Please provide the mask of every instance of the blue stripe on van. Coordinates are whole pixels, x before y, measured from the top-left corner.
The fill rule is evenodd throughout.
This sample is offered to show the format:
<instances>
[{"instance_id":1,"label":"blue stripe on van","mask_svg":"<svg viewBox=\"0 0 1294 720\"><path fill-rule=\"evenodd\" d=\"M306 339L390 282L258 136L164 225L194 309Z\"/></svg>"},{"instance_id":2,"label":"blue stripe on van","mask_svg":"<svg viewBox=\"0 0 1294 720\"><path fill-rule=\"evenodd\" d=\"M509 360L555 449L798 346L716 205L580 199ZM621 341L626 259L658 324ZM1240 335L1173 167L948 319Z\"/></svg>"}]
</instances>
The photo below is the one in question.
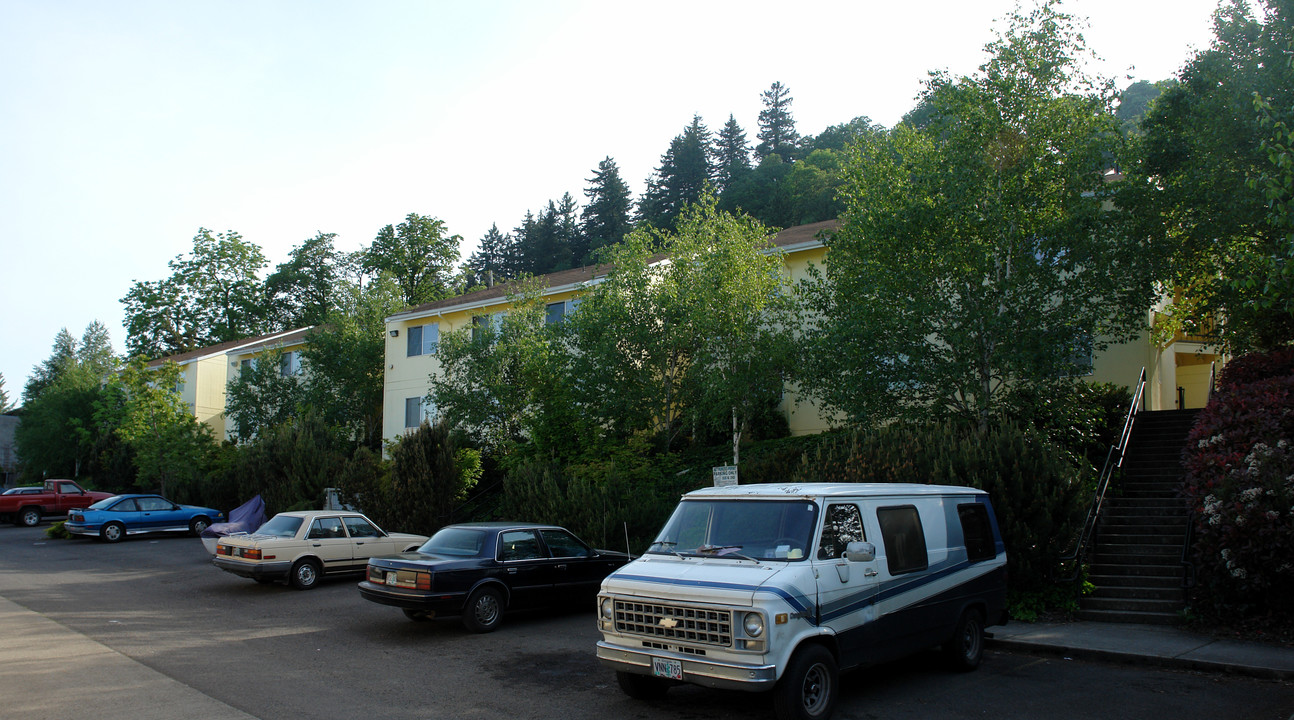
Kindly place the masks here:
<instances>
[{"instance_id":1,"label":"blue stripe on van","mask_svg":"<svg viewBox=\"0 0 1294 720\"><path fill-rule=\"evenodd\" d=\"M716 582L703 580L664 578L649 576L628 575L623 573L616 573L616 579L621 579L672 586L699 587L773 594L786 602L799 612L812 611L815 605L813 601L805 594L796 589L795 595L779 587ZM817 613L811 612L811 616Z\"/></svg>"}]
</instances>

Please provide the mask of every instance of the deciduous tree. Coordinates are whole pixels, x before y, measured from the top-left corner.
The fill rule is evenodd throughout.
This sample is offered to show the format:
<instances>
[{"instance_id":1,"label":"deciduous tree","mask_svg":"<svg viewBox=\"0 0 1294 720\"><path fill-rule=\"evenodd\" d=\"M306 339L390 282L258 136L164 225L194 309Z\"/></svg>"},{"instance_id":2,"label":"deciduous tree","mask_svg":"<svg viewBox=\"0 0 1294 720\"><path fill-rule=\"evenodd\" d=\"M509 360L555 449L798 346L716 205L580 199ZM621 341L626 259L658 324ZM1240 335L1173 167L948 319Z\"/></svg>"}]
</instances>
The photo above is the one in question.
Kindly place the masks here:
<instances>
[{"instance_id":1,"label":"deciduous tree","mask_svg":"<svg viewBox=\"0 0 1294 720\"><path fill-rule=\"evenodd\" d=\"M448 235L445 224L437 218L410 213L400 225L388 225L381 229L363 256L362 265L367 272L385 272L393 278L403 293L405 304L413 306L447 297L462 238L458 235Z\"/></svg>"},{"instance_id":2,"label":"deciduous tree","mask_svg":"<svg viewBox=\"0 0 1294 720\"><path fill-rule=\"evenodd\" d=\"M825 283L816 285L807 333L809 389L833 408L862 423L948 411L966 415L986 427L1003 387L1076 373L1085 363L1085 349L1097 351L1142 332L1144 312L1154 297L1150 281L1150 247L1125 233L1116 210L1107 205L1118 185L1102 180L1122 151L1110 84L1087 78L1082 69L1087 52L1075 21L1048 1L1027 14L1013 13L1008 29L986 48L991 55L975 76L958 78L934 73L925 92L933 114L922 130L901 124L886 136L868 139L856 146L847 167L841 230L828 243Z\"/></svg>"}]
</instances>

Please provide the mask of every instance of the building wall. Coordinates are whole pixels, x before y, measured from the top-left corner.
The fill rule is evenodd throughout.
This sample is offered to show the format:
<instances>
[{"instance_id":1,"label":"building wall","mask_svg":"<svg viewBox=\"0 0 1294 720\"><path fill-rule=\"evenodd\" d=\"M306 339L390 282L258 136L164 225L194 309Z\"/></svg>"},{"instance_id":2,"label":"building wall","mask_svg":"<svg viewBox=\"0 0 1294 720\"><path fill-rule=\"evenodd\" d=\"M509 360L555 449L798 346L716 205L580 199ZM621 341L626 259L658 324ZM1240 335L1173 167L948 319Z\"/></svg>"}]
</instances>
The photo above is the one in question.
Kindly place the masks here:
<instances>
[{"instance_id":1,"label":"building wall","mask_svg":"<svg viewBox=\"0 0 1294 720\"><path fill-rule=\"evenodd\" d=\"M264 344L236 349L218 358L219 363L212 365L213 373L209 380L209 390L211 390L212 410L216 407L215 385L219 384L218 411L218 421L209 421L217 438L231 439L230 433L231 429L224 415L227 400L226 391L228 384L238 378L244 360L256 361L267 349L283 353L292 352L300 353L307 345L303 340L298 342ZM214 373L218 368L219 377Z\"/></svg>"},{"instance_id":2,"label":"building wall","mask_svg":"<svg viewBox=\"0 0 1294 720\"><path fill-rule=\"evenodd\" d=\"M1201 355L1198 347L1186 352L1181 343L1163 350L1152 342L1149 328L1154 314L1148 312L1146 318L1147 331L1136 340L1111 346L1093 355L1093 371L1083 380L1116 384L1134 391L1143 367L1148 375L1144 405L1149 411L1178 408L1178 387L1182 388L1187 407L1202 407L1207 399L1210 363L1218 355ZM503 311L507 306L506 299L496 298L492 302L472 305L468 302L448 312L438 312L415 317L401 317L387 325L383 436L390 441L404 433L406 398L425 396L429 390L429 375L440 368L434 356L407 357L407 331L410 326L439 321L441 335L470 325L472 316ZM794 385L787 385L780 407L787 416L791 434L800 435L822 432L843 423L843 416L824 412L819 404L803 396ZM807 279L811 265L823 269L826 247L789 248L784 255L788 274L794 283ZM572 297L578 293L570 292L545 298L551 302ZM399 330L399 337L390 337L391 330Z\"/></svg>"}]
</instances>

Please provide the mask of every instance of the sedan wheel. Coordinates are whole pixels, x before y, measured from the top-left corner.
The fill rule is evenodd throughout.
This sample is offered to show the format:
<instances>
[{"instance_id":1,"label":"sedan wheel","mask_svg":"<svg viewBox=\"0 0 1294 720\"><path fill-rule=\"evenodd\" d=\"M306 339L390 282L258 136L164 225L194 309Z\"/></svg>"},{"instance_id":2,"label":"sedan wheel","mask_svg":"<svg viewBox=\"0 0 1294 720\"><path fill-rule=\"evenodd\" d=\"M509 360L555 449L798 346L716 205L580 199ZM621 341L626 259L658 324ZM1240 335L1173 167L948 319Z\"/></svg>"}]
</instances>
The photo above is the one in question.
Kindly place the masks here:
<instances>
[{"instance_id":1,"label":"sedan wheel","mask_svg":"<svg viewBox=\"0 0 1294 720\"><path fill-rule=\"evenodd\" d=\"M111 522L101 527L100 536L103 541L111 543L116 543L123 539L125 535L125 528L121 523L115 522Z\"/></svg>"},{"instance_id":2,"label":"sedan wheel","mask_svg":"<svg viewBox=\"0 0 1294 720\"><path fill-rule=\"evenodd\" d=\"M479 633L486 633L495 630L501 622L503 606L502 597L500 591L492 587L485 587L477 589L470 597L461 620L467 629Z\"/></svg>"},{"instance_id":3,"label":"sedan wheel","mask_svg":"<svg viewBox=\"0 0 1294 720\"><path fill-rule=\"evenodd\" d=\"M292 568L290 574L290 584L295 588L299 590L307 590L312 588L318 584L320 569L316 561L312 560L299 560Z\"/></svg>"},{"instance_id":4,"label":"sedan wheel","mask_svg":"<svg viewBox=\"0 0 1294 720\"><path fill-rule=\"evenodd\" d=\"M191 535L198 536L211 524L207 517L199 516L191 520L190 527Z\"/></svg>"}]
</instances>

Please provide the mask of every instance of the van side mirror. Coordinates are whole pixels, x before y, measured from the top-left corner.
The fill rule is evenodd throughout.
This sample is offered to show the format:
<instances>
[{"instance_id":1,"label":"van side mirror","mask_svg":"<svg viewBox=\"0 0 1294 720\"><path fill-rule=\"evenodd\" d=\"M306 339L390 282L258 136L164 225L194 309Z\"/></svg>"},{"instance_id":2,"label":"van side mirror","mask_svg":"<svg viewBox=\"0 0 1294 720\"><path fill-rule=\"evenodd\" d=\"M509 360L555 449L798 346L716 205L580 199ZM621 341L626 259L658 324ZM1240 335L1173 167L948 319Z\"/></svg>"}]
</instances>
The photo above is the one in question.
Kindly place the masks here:
<instances>
[{"instance_id":1,"label":"van side mirror","mask_svg":"<svg viewBox=\"0 0 1294 720\"><path fill-rule=\"evenodd\" d=\"M875 560L876 554L875 546L872 542L861 541L857 542L851 542L847 544L844 556L849 562L867 562Z\"/></svg>"}]
</instances>

